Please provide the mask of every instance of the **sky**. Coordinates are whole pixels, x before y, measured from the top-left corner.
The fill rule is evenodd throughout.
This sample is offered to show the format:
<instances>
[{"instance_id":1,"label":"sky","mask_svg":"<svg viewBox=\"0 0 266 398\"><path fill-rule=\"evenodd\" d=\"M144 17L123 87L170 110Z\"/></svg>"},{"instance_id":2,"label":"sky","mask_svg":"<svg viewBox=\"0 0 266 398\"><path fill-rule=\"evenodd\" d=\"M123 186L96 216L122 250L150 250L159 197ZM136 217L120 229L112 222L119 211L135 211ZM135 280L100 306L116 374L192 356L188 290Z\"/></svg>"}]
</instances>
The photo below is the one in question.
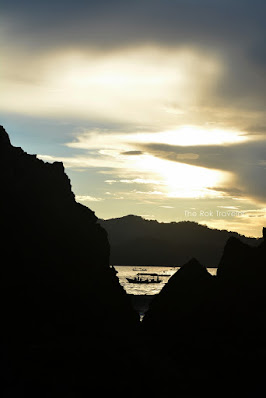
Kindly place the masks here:
<instances>
[{"instance_id":1,"label":"sky","mask_svg":"<svg viewBox=\"0 0 266 398\"><path fill-rule=\"evenodd\" d=\"M191 220L215 228L231 230L250 236L260 236L265 223L266 195L266 46L266 2L261 0L99 0L95 1L69 0L25 1L2 0L0 8L0 47L1 55L0 78L0 122L10 135L11 142L47 162L62 161L70 179L76 200L92 209L99 218L107 219L132 214L164 222Z\"/></svg>"}]
</instances>

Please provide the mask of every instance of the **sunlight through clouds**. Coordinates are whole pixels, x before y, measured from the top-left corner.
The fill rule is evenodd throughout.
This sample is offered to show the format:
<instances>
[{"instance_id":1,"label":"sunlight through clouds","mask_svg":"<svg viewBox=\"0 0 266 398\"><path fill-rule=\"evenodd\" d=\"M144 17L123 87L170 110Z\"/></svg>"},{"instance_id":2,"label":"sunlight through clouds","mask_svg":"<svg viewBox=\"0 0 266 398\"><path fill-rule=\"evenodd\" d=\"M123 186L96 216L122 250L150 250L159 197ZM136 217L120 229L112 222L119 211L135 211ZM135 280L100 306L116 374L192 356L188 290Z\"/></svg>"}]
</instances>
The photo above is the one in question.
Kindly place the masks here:
<instances>
[{"instance_id":1,"label":"sunlight through clouds","mask_svg":"<svg viewBox=\"0 0 266 398\"><path fill-rule=\"evenodd\" d=\"M197 167L157 158L151 155L147 155L140 158L137 162L139 169L147 171L148 169L151 173L155 173L164 183L167 197L206 197L217 196L217 192L212 191L207 188L222 184L230 179L230 173L226 173L201 167Z\"/></svg>"},{"instance_id":2,"label":"sunlight through clouds","mask_svg":"<svg viewBox=\"0 0 266 398\"><path fill-rule=\"evenodd\" d=\"M186 125L184 126L180 126L176 129L171 131L166 131L154 133L140 133L136 135L132 134L128 137L128 141L131 142L148 143L156 143L160 144L188 146L193 145L215 145L230 144L243 142L249 139L245 134L238 131L234 131L203 127L190 125Z\"/></svg>"},{"instance_id":3,"label":"sunlight through clouds","mask_svg":"<svg viewBox=\"0 0 266 398\"><path fill-rule=\"evenodd\" d=\"M2 100L0 104L0 110L9 111L15 108L17 112L48 116L77 117L84 119L97 118L122 122L147 123L156 122L159 127L165 124L171 124L177 117L176 113L169 113L168 109L176 104L183 109L196 103L203 95L207 95L209 90L222 75L222 63L209 54L185 47L177 48L166 48L154 46L143 46L104 53L93 51L82 52L77 50L69 50L53 53L49 53L36 57L32 56L30 65L21 55L19 60L21 68L17 68L18 55L10 54L6 48L5 63L2 68Z\"/></svg>"},{"instance_id":4,"label":"sunlight through clouds","mask_svg":"<svg viewBox=\"0 0 266 398\"><path fill-rule=\"evenodd\" d=\"M265 172L266 119L265 106L266 81L265 76L265 1L241 2L241 7L233 2L192 2L164 1L83 2L80 7L69 2L14 2L6 2L0 15L1 83L0 109L1 123L9 131L13 143L49 162L62 160L72 182L73 190L79 199L96 210L98 216L113 217L129 213L154 215L157 219L170 221L184 218L183 206L190 202L190 207L241 206L265 208L266 195ZM260 228L261 217L247 217ZM240 226L245 219L235 221Z\"/></svg>"},{"instance_id":5,"label":"sunlight through clouds","mask_svg":"<svg viewBox=\"0 0 266 398\"><path fill-rule=\"evenodd\" d=\"M154 187L153 191L148 189L146 195L159 195L171 198L180 198L217 197L222 195L220 192L210 189L210 187L227 185L233 178L231 173L200 167L185 164L174 161L159 158L151 154L139 151L133 151L139 143L148 142L159 142L164 138L165 142L172 141L166 133L121 134L110 134L107 132L87 132L79 134L75 141L67 144L68 147L88 150L88 155L78 155L69 159L62 159L67 168L98 167L112 169L112 175L117 178L107 179L106 183L111 185L118 182L121 184L139 184ZM199 129L190 127L191 134L199 133L199 142L202 135L204 144L208 138L212 142L216 139L219 143L222 139L229 142L235 139L242 139L242 136L236 133L226 132L222 132L215 138L215 132L210 132ZM180 129L181 142L185 138L184 133L186 126ZM40 157L44 160L48 160L50 158L44 155ZM176 142L178 142L178 131L176 131Z\"/></svg>"}]
</instances>

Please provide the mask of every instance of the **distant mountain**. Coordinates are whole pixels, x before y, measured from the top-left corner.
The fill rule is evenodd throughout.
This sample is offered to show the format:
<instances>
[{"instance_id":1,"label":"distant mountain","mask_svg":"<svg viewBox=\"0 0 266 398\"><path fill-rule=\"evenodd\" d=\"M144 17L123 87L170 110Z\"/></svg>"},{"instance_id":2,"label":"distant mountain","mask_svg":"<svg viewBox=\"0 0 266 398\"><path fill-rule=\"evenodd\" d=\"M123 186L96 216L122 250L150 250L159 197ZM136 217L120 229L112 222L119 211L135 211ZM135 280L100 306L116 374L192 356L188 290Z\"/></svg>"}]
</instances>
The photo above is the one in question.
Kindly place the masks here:
<instances>
[{"instance_id":1,"label":"distant mountain","mask_svg":"<svg viewBox=\"0 0 266 398\"><path fill-rule=\"evenodd\" d=\"M248 238L235 232L224 230L212 229L198 223L187 221L166 223L162 223L152 220L146 220L139 216L129 215L128 216L106 220L99 220L99 223L104 227L108 234L111 250L110 263L114 265L161 265L180 266L187 262L193 257L197 258L200 262L207 267L217 267L223 252L224 247L229 237L234 237L252 246L257 246L262 239Z\"/></svg>"}]
</instances>

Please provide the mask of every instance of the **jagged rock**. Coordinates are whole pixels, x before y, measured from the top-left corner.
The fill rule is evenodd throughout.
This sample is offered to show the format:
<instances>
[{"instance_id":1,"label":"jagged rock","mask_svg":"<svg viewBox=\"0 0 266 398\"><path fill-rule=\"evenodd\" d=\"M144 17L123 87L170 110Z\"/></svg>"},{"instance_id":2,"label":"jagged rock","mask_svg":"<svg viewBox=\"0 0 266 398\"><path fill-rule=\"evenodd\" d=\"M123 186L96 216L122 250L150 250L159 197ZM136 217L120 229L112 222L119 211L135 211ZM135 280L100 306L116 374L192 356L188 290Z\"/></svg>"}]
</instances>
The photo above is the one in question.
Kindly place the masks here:
<instances>
[{"instance_id":1,"label":"jagged rock","mask_svg":"<svg viewBox=\"0 0 266 398\"><path fill-rule=\"evenodd\" d=\"M150 308L143 319L143 332L149 334L155 347L158 341L162 340L169 343L168 355L174 362L179 372L185 371L189 384L194 378L195 384L194 396L205 396L208 390L211 395L217 395L217 386L222 397L229 391L237 396L252 395L253 391L258 379L263 380L265 371L266 349L265 339L266 325L266 309L265 241L256 248L251 247L231 237L225 246L218 270L218 276L212 277L196 260L192 260L184 266L170 278L169 282L151 303Z\"/></svg>"},{"instance_id":2,"label":"jagged rock","mask_svg":"<svg viewBox=\"0 0 266 398\"><path fill-rule=\"evenodd\" d=\"M206 327L206 309L210 310L211 306L210 301L215 284L214 278L209 273L206 268L199 263L195 258L184 265L170 278L168 282L150 304L150 308L146 314L143 321L143 326L155 334L161 333L165 334L172 333L183 334L196 327Z\"/></svg>"},{"instance_id":3,"label":"jagged rock","mask_svg":"<svg viewBox=\"0 0 266 398\"><path fill-rule=\"evenodd\" d=\"M266 305L266 252L265 241L262 241L258 247L252 247L243 243L236 239L230 238L225 246L224 251L217 270L217 277L221 287L220 300L218 308L220 315L224 320L236 334L240 333L247 336L257 335L266 329L266 313L265 309Z\"/></svg>"},{"instance_id":4,"label":"jagged rock","mask_svg":"<svg viewBox=\"0 0 266 398\"><path fill-rule=\"evenodd\" d=\"M266 314L266 255L265 242L261 242L258 247L252 247L231 236L227 242L217 272L217 277L212 277L205 268L197 260L193 259L185 265L171 277L168 283L152 302L143 322L144 327L159 333L169 333L172 329L179 333L181 329L191 329L192 324L197 334L204 329L212 328L217 335L229 336L240 332L247 335L263 330L266 326L265 318Z\"/></svg>"},{"instance_id":5,"label":"jagged rock","mask_svg":"<svg viewBox=\"0 0 266 398\"><path fill-rule=\"evenodd\" d=\"M0 205L1 227L3 232L1 236L1 273L2 333L17 339L27 336L28 341L49 338L53 338L57 335L71 336L92 333L105 335L109 333L122 333L137 324L137 316L131 308L130 302L113 271L109 266L109 244L106 231L97 223L97 218L91 210L75 201L75 197L71 189L70 181L64 171L63 163L57 162L51 164L42 162L34 155L29 155L20 148L13 147L5 130L0 127L0 165L1 187Z\"/></svg>"},{"instance_id":6,"label":"jagged rock","mask_svg":"<svg viewBox=\"0 0 266 398\"><path fill-rule=\"evenodd\" d=\"M5 130L0 127L0 181L1 185L0 206L1 232L0 247L0 292L1 312L0 349L1 355L0 364L5 373L1 381L0 392L1 396L34 396L43 397L106 395L116 391L116 368L121 373L130 373L120 346L139 324L138 314L132 310L129 298L120 284L114 271L109 265L109 245L107 233L98 223L94 212L75 201L75 197L62 163L58 162L51 164L42 162L34 155L29 155L20 148L13 147Z\"/></svg>"},{"instance_id":7,"label":"jagged rock","mask_svg":"<svg viewBox=\"0 0 266 398\"><path fill-rule=\"evenodd\" d=\"M249 284L254 283L260 283L265 281L266 275L266 253L265 240L263 240L258 247L253 247L246 244L235 238L230 237L224 248L223 254L219 263L217 271L217 277L233 281L238 285L245 283ZM263 238L265 239L265 228L263 228Z\"/></svg>"}]
</instances>

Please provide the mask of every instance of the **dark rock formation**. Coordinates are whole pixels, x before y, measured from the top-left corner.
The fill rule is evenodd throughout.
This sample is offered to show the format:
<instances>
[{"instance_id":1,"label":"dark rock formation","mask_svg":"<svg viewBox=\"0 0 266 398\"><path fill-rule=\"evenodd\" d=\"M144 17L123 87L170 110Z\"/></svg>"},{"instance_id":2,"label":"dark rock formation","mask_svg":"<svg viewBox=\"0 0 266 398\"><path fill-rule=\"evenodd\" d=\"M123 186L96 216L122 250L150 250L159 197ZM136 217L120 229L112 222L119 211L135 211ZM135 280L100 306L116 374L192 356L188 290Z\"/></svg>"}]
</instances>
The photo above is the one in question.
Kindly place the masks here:
<instances>
[{"instance_id":1,"label":"dark rock formation","mask_svg":"<svg viewBox=\"0 0 266 398\"><path fill-rule=\"evenodd\" d=\"M109 245L106 232L97 222L97 218L93 212L76 201L62 163L45 163L33 155L26 154L21 148L13 147L5 130L0 127L0 173L1 193L0 197L1 239L0 247L1 261L0 295L1 299L1 343L6 342L2 350L10 352L8 358L16 358L10 366L17 366L25 361L25 367L30 366L29 373L33 371L33 361L47 363L49 355L54 361L59 345L68 347L66 352L64 348L58 357L68 356L66 363L77 360L81 354L77 347L84 344L84 351L89 350L90 361L101 356L91 353L111 352L107 342L113 336L128 334L138 323L138 316L132 309L129 299L120 285L113 269L109 267ZM72 358L73 350L78 353L76 359ZM27 360L32 356L36 359L31 361ZM16 396L22 396L17 391ZM35 396L41 396L37 391ZM38 349L42 354L37 355Z\"/></svg>"},{"instance_id":2,"label":"dark rock formation","mask_svg":"<svg viewBox=\"0 0 266 398\"><path fill-rule=\"evenodd\" d=\"M265 390L261 392L263 376L265 371L266 349L265 337L266 327L266 246L263 240L258 247L251 247L237 239L231 237L225 246L216 277L210 276L204 267L194 259L185 265L171 277L168 283L152 302L143 322L143 332L153 336L154 340L171 338L173 342L169 351L169 356L174 362L178 372L190 374L189 381L195 388L191 388L191 394L197 396L206 396L207 392L215 396L223 396L228 391L237 396L252 396L256 390L256 394L264 394ZM200 382L192 373L196 369L197 374L201 374ZM219 391L216 390L219 385Z\"/></svg>"},{"instance_id":3,"label":"dark rock formation","mask_svg":"<svg viewBox=\"0 0 266 398\"><path fill-rule=\"evenodd\" d=\"M154 299L150 305L150 309L145 316L143 322L144 327L150 329L156 334L166 334L173 333L176 335L186 335L193 330L202 328L205 330L207 321L206 316L210 308L206 311L210 304L209 300L213 293L215 286L215 278L210 275L206 269L196 259L192 259L178 270L170 279L160 292Z\"/></svg>"},{"instance_id":4,"label":"dark rock formation","mask_svg":"<svg viewBox=\"0 0 266 398\"><path fill-rule=\"evenodd\" d=\"M159 265L180 266L188 261L193 257L197 258L206 267L217 267L223 251L226 242L230 236L240 239L243 242L254 246L258 245L259 240L254 238L248 238L235 232L223 230L212 229L194 222L183 221L183 222L160 223L154 220L146 220L138 216L131 215L123 217L107 220L100 220L100 224L105 228L108 233L111 249L110 263L117 265Z\"/></svg>"},{"instance_id":5,"label":"dark rock formation","mask_svg":"<svg viewBox=\"0 0 266 398\"><path fill-rule=\"evenodd\" d=\"M256 247L252 247L234 238L230 238L225 245L224 251L218 266L217 275L221 278L229 280L234 280L237 284L244 283L245 280L247 283L263 281L266 275L266 263L265 228L263 228L263 234L264 240Z\"/></svg>"},{"instance_id":6,"label":"dark rock formation","mask_svg":"<svg viewBox=\"0 0 266 398\"><path fill-rule=\"evenodd\" d=\"M231 328L235 329L237 333L246 334L250 335L259 333L263 330L266 330L266 251L265 240L257 247L251 247L243 243L236 239L230 238L225 246L224 250L217 272L217 277L222 288L221 301L219 307L223 312L223 317L228 323L230 318Z\"/></svg>"},{"instance_id":7,"label":"dark rock formation","mask_svg":"<svg viewBox=\"0 0 266 398\"><path fill-rule=\"evenodd\" d=\"M61 163L48 164L12 145L6 132L0 128L0 215L1 219L0 264L1 273L0 282L1 313L0 350L1 379L0 392L2 397L78 397L115 395L120 396L146 396L159 397L176 396L213 397L232 395L237 396L265 396L264 380L266 357L265 333L266 329L266 244L264 240L256 247L248 246L245 242L231 237L225 246L215 278L194 258L185 264L151 302L140 329L138 326L137 315L131 308L129 299L120 285L113 269L109 267L109 245L106 233L92 211L76 202L69 180ZM192 238L191 225L207 240L205 250L214 245L207 228L193 223L183 223L184 239ZM139 218L133 222L139 225L131 231L127 222L123 226L125 239L141 230L140 240L150 235L149 224ZM161 235L167 240L174 233L177 224L163 230L154 223L158 240L148 240L155 253ZM175 239L167 248L179 250ZM136 380L137 371L141 378Z\"/></svg>"}]
</instances>

